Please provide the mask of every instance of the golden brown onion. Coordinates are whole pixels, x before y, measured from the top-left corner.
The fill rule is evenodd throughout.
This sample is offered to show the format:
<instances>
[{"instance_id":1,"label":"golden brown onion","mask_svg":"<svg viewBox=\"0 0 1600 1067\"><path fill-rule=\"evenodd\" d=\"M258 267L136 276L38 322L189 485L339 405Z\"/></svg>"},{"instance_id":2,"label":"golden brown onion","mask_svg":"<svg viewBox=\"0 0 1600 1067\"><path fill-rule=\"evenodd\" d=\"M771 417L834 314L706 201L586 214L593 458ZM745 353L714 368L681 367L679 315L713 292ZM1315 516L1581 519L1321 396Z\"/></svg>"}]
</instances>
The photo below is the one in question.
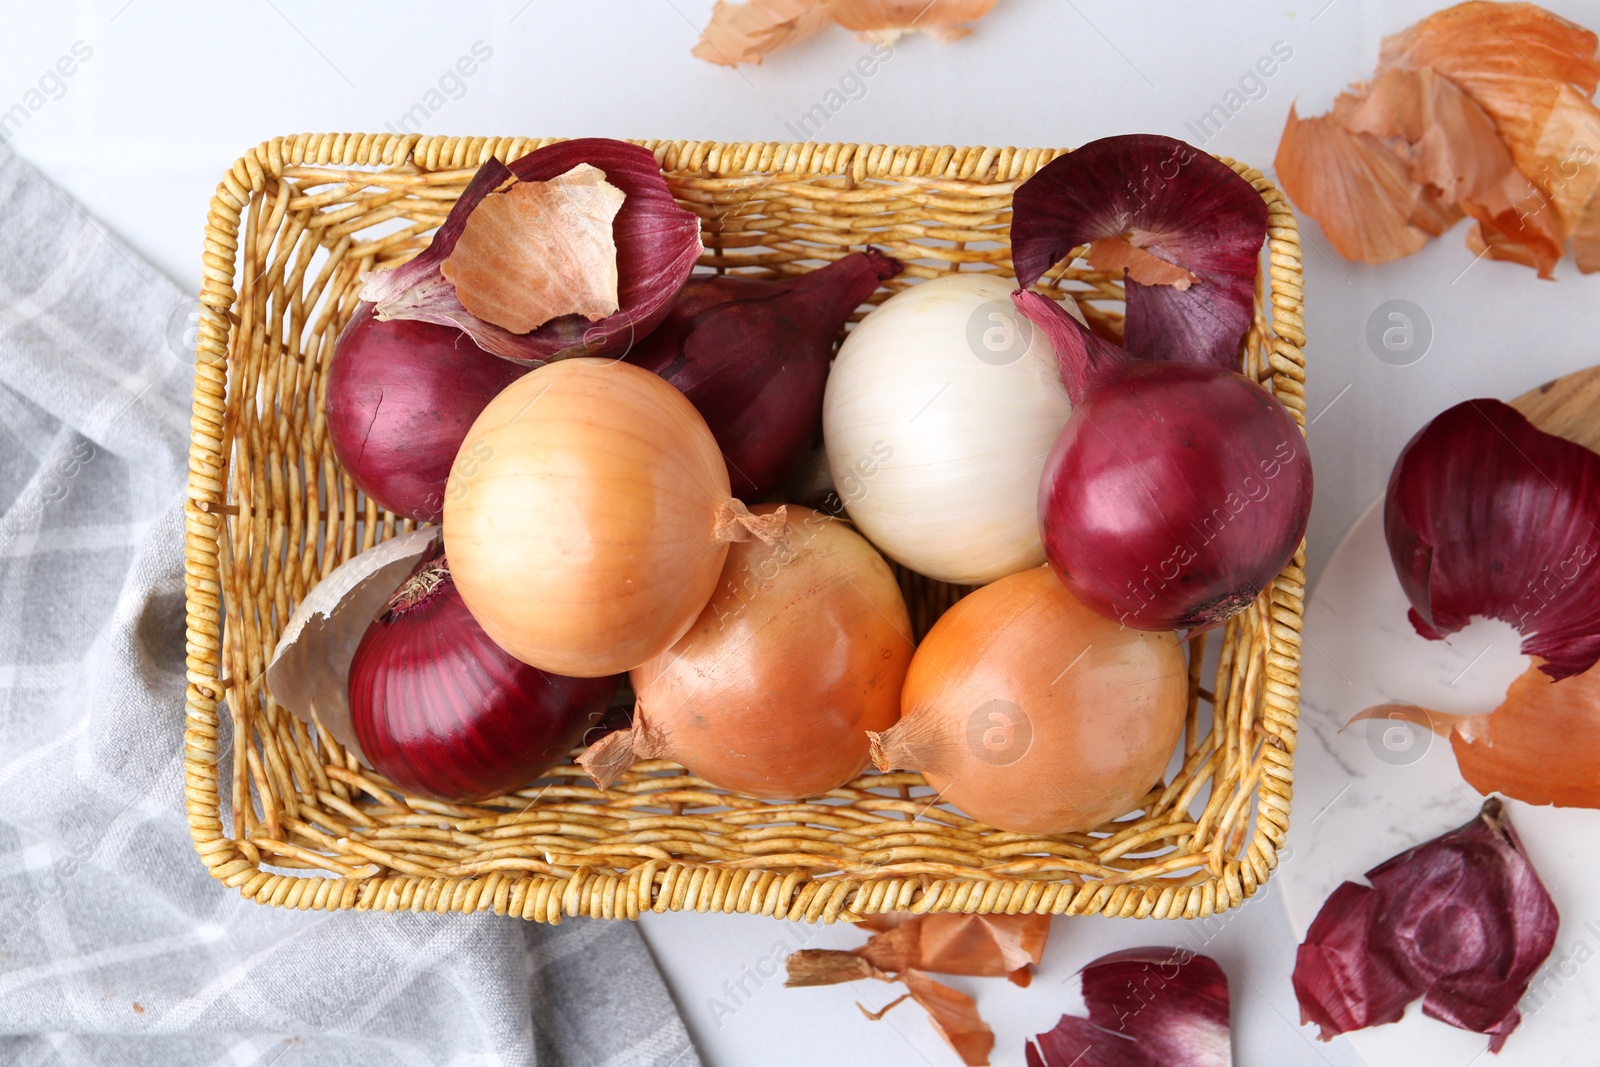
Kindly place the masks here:
<instances>
[{"instance_id":1,"label":"golden brown onion","mask_svg":"<svg viewBox=\"0 0 1600 1067\"><path fill-rule=\"evenodd\" d=\"M1175 633L1131 630L1105 619L1075 599L1047 566L1012 574L965 597L939 620L915 653L903 690L901 722L873 739L873 758L879 769L919 769L942 798L983 823L1018 833L1066 833L1090 829L1133 808L1162 774L1181 733L1188 701L1185 662Z\"/></svg>"},{"instance_id":2,"label":"golden brown onion","mask_svg":"<svg viewBox=\"0 0 1600 1067\"><path fill-rule=\"evenodd\" d=\"M599 677L626 671L662 652L685 633L712 594L731 540L775 534L750 521L749 513L731 497L725 463L704 421L680 392L656 375L617 361L581 357L548 364L519 379L493 400L468 432L447 485L442 529L456 585L472 614L495 641L517 659L547 672L573 677Z\"/></svg>"},{"instance_id":3,"label":"golden brown onion","mask_svg":"<svg viewBox=\"0 0 1600 1067\"><path fill-rule=\"evenodd\" d=\"M630 675L638 699L632 729L609 735L590 748L580 760L604 788L636 759L671 758L718 787L766 798L796 798L818 795L850 781L869 764L867 730L886 730L899 716L901 686L913 649L909 616L893 574L878 553L846 524L818 512L769 504L753 508L755 516L785 516L787 544L745 543L732 546L714 595L690 631L667 652L634 669Z\"/></svg>"}]
</instances>

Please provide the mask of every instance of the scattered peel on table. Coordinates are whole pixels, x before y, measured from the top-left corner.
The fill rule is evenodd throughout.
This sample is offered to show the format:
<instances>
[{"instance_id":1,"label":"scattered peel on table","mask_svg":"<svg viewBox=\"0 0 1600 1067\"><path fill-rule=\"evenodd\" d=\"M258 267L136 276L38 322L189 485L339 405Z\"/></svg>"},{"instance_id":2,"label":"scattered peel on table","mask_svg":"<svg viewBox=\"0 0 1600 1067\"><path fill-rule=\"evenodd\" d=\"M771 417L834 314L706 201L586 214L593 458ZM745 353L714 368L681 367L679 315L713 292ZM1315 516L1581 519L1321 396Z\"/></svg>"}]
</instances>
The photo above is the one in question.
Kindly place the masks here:
<instances>
[{"instance_id":1,"label":"scattered peel on table","mask_svg":"<svg viewBox=\"0 0 1600 1067\"><path fill-rule=\"evenodd\" d=\"M875 1012L860 1008L873 1021L908 997L923 1006L940 1032L968 1065L985 1065L994 1042L993 1032L978 1017L973 999L930 978L926 972L972 976L1004 976L1021 987L1031 983L1031 966L1039 964L1049 935L1050 917L1046 915L887 914L866 917L860 925L876 931L866 944L852 950L801 950L788 957L786 986L828 985L868 978L906 984L908 993Z\"/></svg>"},{"instance_id":2,"label":"scattered peel on table","mask_svg":"<svg viewBox=\"0 0 1600 1067\"><path fill-rule=\"evenodd\" d=\"M1512 682L1501 706L1482 716L1450 714L1411 704L1384 704L1360 712L1350 722L1378 719L1404 720L1423 726L1450 740L1462 777L1481 794L1499 793L1530 804L1569 807L1600 808L1600 778L1592 769L1600 764L1600 667L1556 682L1535 665Z\"/></svg>"},{"instance_id":3,"label":"scattered peel on table","mask_svg":"<svg viewBox=\"0 0 1600 1067\"><path fill-rule=\"evenodd\" d=\"M906 33L921 32L947 44L972 33L971 24L988 13L998 0L746 0L738 4L718 0L701 38L691 52L699 58L719 65L734 66L744 63L760 63L767 54L808 39L834 23L855 33L865 41L891 43Z\"/></svg>"},{"instance_id":4,"label":"scattered peel on table","mask_svg":"<svg viewBox=\"0 0 1600 1067\"><path fill-rule=\"evenodd\" d=\"M617 249L611 228L625 198L623 192L605 180L604 172L584 162L547 182L522 181L490 194L473 210L453 251L440 264L441 273L454 287L461 304L476 317L520 335L562 315L579 314L592 322L618 311Z\"/></svg>"},{"instance_id":5,"label":"scattered peel on table","mask_svg":"<svg viewBox=\"0 0 1600 1067\"><path fill-rule=\"evenodd\" d=\"M1305 1023L1317 1023L1322 1041L1352 1030L1399 1020L1410 1002L1423 997L1423 1013L1459 1028L1488 1035L1490 1052L1498 1052L1520 1021L1517 1004L1554 945L1559 919L1554 904L1527 856L1498 798L1491 797L1471 823L1400 854L1367 872L1368 886L1346 881L1326 901L1297 952L1293 983Z\"/></svg>"},{"instance_id":6,"label":"scattered peel on table","mask_svg":"<svg viewBox=\"0 0 1600 1067\"><path fill-rule=\"evenodd\" d=\"M1150 947L1120 951L1097 959L1081 972L1088 1017L1064 1015L1053 1030L1035 1036L1026 1046L1027 1067L1231 1067L1230 1001L1227 977L1214 960L1182 948Z\"/></svg>"},{"instance_id":7,"label":"scattered peel on table","mask_svg":"<svg viewBox=\"0 0 1600 1067\"><path fill-rule=\"evenodd\" d=\"M1297 206L1321 223L1330 242L1346 258L1375 264L1410 255L1465 213L1476 221L1467 242L1474 251L1533 267L1547 279L1570 239L1580 271L1600 270L1600 112L1590 100L1600 79L1600 37L1533 4L1470 1L1436 13L1384 41L1375 78L1340 95L1329 115L1303 119L1292 107L1275 162L1282 187Z\"/></svg>"},{"instance_id":8,"label":"scattered peel on table","mask_svg":"<svg viewBox=\"0 0 1600 1067\"><path fill-rule=\"evenodd\" d=\"M1137 358L1188 359L1237 370L1240 343L1253 321L1256 277L1267 228L1268 208L1253 187L1226 164L1178 139L1139 133L1096 140L1050 162L1020 186L1013 196L1012 252L1018 285L1028 289L1059 261L1086 244L1101 263L1127 268L1124 347Z\"/></svg>"},{"instance_id":9,"label":"scattered peel on table","mask_svg":"<svg viewBox=\"0 0 1600 1067\"><path fill-rule=\"evenodd\" d=\"M361 750L352 725L348 697L348 679L351 662L369 626L438 537L438 527L427 527L393 537L347 560L314 586L295 609L285 627L264 675L272 699L312 727L320 723L336 741L361 758Z\"/></svg>"},{"instance_id":10,"label":"scattered peel on table","mask_svg":"<svg viewBox=\"0 0 1600 1067\"><path fill-rule=\"evenodd\" d=\"M1600 657L1600 568L1590 566L1600 554L1600 454L1541 430L1510 405L1490 398L1464 401L1437 416L1406 444L1395 464L1386 492L1384 520L1386 538L1397 576L1412 606L1409 618L1419 634L1435 641L1460 630L1475 616L1501 619L1524 635L1523 653L1542 658L1540 669L1556 681L1589 671Z\"/></svg>"}]
</instances>

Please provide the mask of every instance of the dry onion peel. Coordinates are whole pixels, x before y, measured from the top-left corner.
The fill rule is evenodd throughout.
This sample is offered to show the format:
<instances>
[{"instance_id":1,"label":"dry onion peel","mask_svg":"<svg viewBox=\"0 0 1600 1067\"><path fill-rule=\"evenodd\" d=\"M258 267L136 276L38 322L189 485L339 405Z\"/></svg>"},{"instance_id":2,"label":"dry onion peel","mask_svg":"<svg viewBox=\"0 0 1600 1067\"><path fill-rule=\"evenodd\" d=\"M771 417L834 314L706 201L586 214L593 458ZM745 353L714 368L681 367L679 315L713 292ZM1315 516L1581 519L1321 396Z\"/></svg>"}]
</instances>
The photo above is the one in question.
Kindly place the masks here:
<instances>
[{"instance_id":1,"label":"dry onion peel","mask_svg":"<svg viewBox=\"0 0 1600 1067\"><path fill-rule=\"evenodd\" d=\"M710 19L692 53L699 58L718 65L736 66L742 63L760 63L766 54L807 39L831 25L833 20L820 0L745 0L739 3L717 0Z\"/></svg>"},{"instance_id":2,"label":"dry onion peel","mask_svg":"<svg viewBox=\"0 0 1600 1067\"><path fill-rule=\"evenodd\" d=\"M457 297L470 314L516 334L526 334L554 318L574 313L594 322L619 310L617 256L612 224L626 197L598 169L584 162L548 181L518 181L488 195L470 215L453 251L439 264L442 275L453 285Z\"/></svg>"},{"instance_id":3,"label":"dry onion peel","mask_svg":"<svg viewBox=\"0 0 1600 1067\"><path fill-rule=\"evenodd\" d=\"M1449 714L1412 704L1387 704L1369 708L1352 718L1351 722L1378 719L1402 720L1424 726L1449 739L1463 778L1481 794L1499 793L1530 804L1600 808L1600 778L1592 769L1600 764L1600 667L1555 682L1535 665L1512 682L1500 707L1484 715Z\"/></svg>"},{"instance_id":4,"label":"dry onion peel","mask_svg":"<svg viewBox=\"0 0 1600 1067\"><path fill-rule=\"evenodd\" d=\"M1330 115L1302 119L1292 108L1275 163L1282 186L1299 207L1320 222L1331 243L1345 257L1375 264L1411 254L1465 213L1478 223L1468 234L1469 247L1499 259L1524 263L1548 278L1570 237L1580 270L1600 270L1600 166L1594 146L1600 134L1600 113L1590 101L1600 77L1599 40L1593 33L1532 4L1470 2L1448 8L1384 40L1376 79L1339 96Z\"/></svg>"},{"instance_id":5,"label":"dry onion peel","mask_svg":"<svg viewBox=\"0 0 1600 1067\"><path fill-rule=\"evenodd\" d=\"M1144 133L1096 140L1048 163L1014 193L1011 243L1018 284L1027 289L1074 249L1100 240L1125 240L1135 248L1112 259L1127 266L1125 348L1136 357L1200 362L1237 370L1242 339L1253 321L1256 278L1267 226L1267 207L1253 187L1224 163L1180 140ZM1151 271L1151 264L1136 252L1171 265L1173 272ZM1139 277L1160 279L1160 284L1146 284ZM1106 263L1105 245L1097 254Z\"/></svg>"},{"instance_id":6,"label":"dry onion peel","mask_svg":"<svg viewBox=\"0 0 1600 1067\"><path fill-rule=\"evenodd\" d=\"M619 361L581 357L549 363L516 381L493 400L475 422L465 441L447 487L443 518L444 540L457 587L473 615L497 643L526 664L567 677L598 677L627 671L666 650L689 629L714 591L730 542L756 537L782 537L771 517L755 517L731 497L727 470L706 423L679 391L656 375Z\"/></svg>"},{"instance_id":7,"label":"dry onion peel","mask_svg":"<svg viewBox=\"0 0 1600 1067\"><path fill-rule=\"evenodd\" d=\"M1495 399L1477 399L1460 403L1437 416L1404 447L1391 475L1385 499L1385 533L1396 574L1411 604L1410 621L1422 636L1438 640L1463 628L1473 616L1501 619L1524 635L1523 653L1543 659L1541 669L1555 681L1588 671L1600 657L1600 569L1591 566L1600 550L1600 454L1538 429L1513 407Z\"/></svg>"},{"instance_id":8,"label":"dry onion peel","mask_svg":"<svg viewBox=\"0 0 1600 1067\"><path fill-rule=\"evenodd\" d=\"M1025 1048L1028 1067L1232 1067L1229 1021L1230 999L1227 977L1215 960L1182 948L1148 947L1121 951L1100 957L1081 971L1081 981L1088 1017L1063 1016L1055 1028L1032 1039Z\"/></svg>"},{"instance_id":9,"label":"dry onion peel","mask_svg":"<svg viewBox=\"0 0 1600 1067\"><path fill-rule=\"evenodd\" d=\"M362 298L376 303L379 319L418 319L465 330L482 349L530 366L557 357L622 351L661 322L701 253L699 218L676 203L651 151L611 139L593 138L556 142L505 164L493 158L482 165L422 254L396 268L371 272L363 277ZM616 249L617 311L593 322L581 314L565 314L523 334L481 319L466 308L441 268L455 251L477 207L510 182L549 182L584 164L598 168L625 197L610 226Z\"/></svg>"},{"instance_id":10,"label":"dry onion peel","mask_svg":"<svg viewBox=\"0 0 1600 1067\"><path fill-rule=\"evenodd\" d=\"M335 740L360 757L361 751L351 721L347 684L351 662L371 622L387 605L389 598L438 539L437 528L423 528L390 538L344 562L314 586L292 612L266 670L265 679L273 699L309 725L321 724Z\"/></svg>"},{"instance_id":11,"label":"dry onion peel","mask_svg":"<svg viewBox=\"0 0 1600 1067\"><path fill-rule=\"evenodd\" d=\"M934 1025L967 1065L986 1065L994 1040L992 1031L977 1014L973 999L930 978L926 972L976 976L1006 976L1022 987L1029 984L1030 966L1040 963L1050 927L1049 915L912 915L893 913L866 917L862 925L877 931L865 944L853 950L800 950L787 958L787 987L826 985L868 978L903 982L910 992L876 1012L861 1011L875 1021L908 996L927 1010Z\"/></svg>"},{"instance_id":12,"label":"dry onion peel","mask_svg":"<svg viewBox=\"0 0 1600 1067\"><path fill-rule=\"evenodd\" d=\"M816 796L849 782L868 765L867 730L884 729L898 720L901 684L912 654L911 623L894 575L875 550L846 524L823 514L766 503L753 509L756 522L777 520L781 536L731 546L715 591L689 631L669 649L630 672L637 700L632 727L606 736L588 748L579 760L605 789L636 759L669 758L718 787L771 799Z\"/></svg>"},{"instance_id":13,"label":"dry onion peel","mask_svg":"<svg viewBox=\"0 0 1600 1067\"><path fill-rule=\"evenodd\" d=\"M973 32L969 24L986 15L998 0L745 0L741 4L718 0L693 54L706 61L726 66L761 62L765 55L809 38L835 23L858 34L863 40L891 43L906 32L922 32L947 44Z\"/></svg>"},{"instance_id":14,"label":"dry onion peel","mask_svg":"<svg viewBox=\"0 0 1600 1067\"><path fill-rule=\"evenodd\" d=\"M1370 886L1345 881L1324 903L1297 952L1293 981L1304 1023L1317 1023L1323 1041L1352 1030L1400 1020L1408 1003L1422 996L1424 1014L1457 1027L1489 1035L1489 1052L1498 1052L1521 1020L1517 1005L1554 945L1560 918L1498 799L1491 797L1471 823L1402 853L1366 872Z\"/></svg>"}]
</instances>

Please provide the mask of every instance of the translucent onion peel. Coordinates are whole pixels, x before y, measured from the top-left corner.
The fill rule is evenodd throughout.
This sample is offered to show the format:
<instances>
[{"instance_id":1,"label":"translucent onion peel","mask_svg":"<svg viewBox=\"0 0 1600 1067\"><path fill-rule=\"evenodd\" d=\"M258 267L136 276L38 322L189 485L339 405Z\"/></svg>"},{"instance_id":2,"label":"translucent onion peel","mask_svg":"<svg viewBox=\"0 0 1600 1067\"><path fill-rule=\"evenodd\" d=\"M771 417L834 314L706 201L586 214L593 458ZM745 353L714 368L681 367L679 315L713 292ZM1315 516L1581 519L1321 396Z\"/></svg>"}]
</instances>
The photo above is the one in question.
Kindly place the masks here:
<instances>
[{"instance_id":1,"label":"translucent onion peel","mask_svg":"<svg viewBox=\"0 0 1600 1067\"><path fill-rule=\"evenodd\" d=\"M1053 1030L1034 1037L1025 1048L1028 1067L1232 1067L1229 1024L1230 1000L1227 977L1214 959L1180 948L1150 947L1119 951L1095 960L1080 972L1088 1017L1064 1016Z\"/></svg>"},{"instance_id":2,"label":"translucent onion peel","mask_svg":"<svg viewBox=\"0 0 1600 1067\"><path fill-rule=\"evenodd\" d=\"M706 61L726 66L761 62L766 54L807 39L835 23L870 41L892 42L907 32L921 32L948 44L973 32L969 25L989 12L998 0L745 0L741 4L718 0L693 54Z\"/></svg>"},{"instance_id":3,"label":"translucent onion peel","mask_svg":"<svg viewBox=\"0 0 1600 1067\"><path fill-rule=\"evenodd\" d=\"M321 724L335 740L361 758L361 750L351 723L348 690L349 666L370 623L386 606L393 593L438 539L437 528L424 528L390 538L344 562L315 585L290 616L266 670L266 682L273 699L307 724Z\"/></svg>"},{"instance_id":4,"label":"translucent onion peel","mask_svg":"<svg viewBox=\"0 0 1600 1067\"><path fill-rule=\"evenodd\" d=\"M757 519L777 518L786 535L773 543L751 541L731 546L715 591L690 630L669 649L630 672L637 703L631 728L607 735L586 750L579 760L605 789L636 759L669 758L718 787L770 799L817 796L847 783L869 764L867 731L887 728L899 718L901 685L912 654L911 623L894 574L874 549L845 523L819 513L767 503L751 510Z\"/></svg>"},{"instance_id":5,"label":"translucent onion peel","mask_svg":"<svg viewBox=\"0 0 1600 1067\"><path fill-rule=\"evenodd\" d=\"M547 182L519 181L488 195L469 216L454 250L440 265L441 274L454 285L457 298L472 315L517 334L526 333L557 317L577 313L592 322L618 311L617 251L611 227L626 197L606 180L603 172L585 162Z\"/></svg>"},{"instance_id":6,"label":"translucent onion peel","mask_svg":"<svg viewBox=\"0 0 1600 1067\"><path fill-rule=\"evenodd\" d=\"M1049 915L910 915L894 913L870 916L861 924L876 931L866 944L852 950L800 950L787 958L787 987L827 985L867 978L905 983L908 993L876 1012L861 1011L874 1022L907 997L925 1007L934 1026L968 1065L986 1065L994 1040L992 1030L979 1018L973 999L930 978L926 972L979 976L1006 976L1019 986L1029 985L1030 966L1040 963L1049 932Z\"/></svg>"},{"instance_id":7,"label":"translucent onion peel","mask_svg":"<svg viewBox=\"0 0 1600 1067\"><path fill-rule=\"evenodd\" d=\"M1433 419L1403 449L1391 475L1385 499L1385 532L1396 574L1412 606L1409 619L1422 636L1438 640L1463 628L1475 615L1511 623L1524 637L1522 652L1542 659L1541 669L1556 681L1589 671L1600 657L1600 568L1591 566L1600 550L1600 454L1538 429L1511 406L1491 398L1461 402Z\"/></svg>"},{"instance_id":8,"label":"translucent onion peel","mask_svg":"<svg viewBox=\"0 0 1600 1067\"><path fill-rule=\"evenodd\" d=\"M904 685L901 722L873 737L873 760L880 769L919 769L940 798L979 821L1011 832L1055 834L1089 830L1136 807L1161 777L1182 731L1187 705L1187 672L1175 633L1128 629L1090 610L1070 594L1047 566L1010 575L963 598L941 617L917 649Z\"/></svg>"},{"instance_id":9,"label":"translucent onion peel","mask_svg":"<svg viewBox=\"0 0 1600 1067\"><path fill-rule=\"evenodd\" d=\"M1345 881L1326 901L1298 950L1292 979L1304 1022L1318 1024L1323 1041L1348 1031L1399 1020L1410 1002L1422 996L1424 1014L1460 1028L1488 1035L1490 1052L1498 1052L1521 1020L1517 1005L1554 945L1560 918L1499 801L1491 796L1475 819L1462 827L1398 855L1366 873L1370 886Z\"/></svg>"},{"instance_id":10,"label":"translucent onion peel","mask_svg":"<svg viewBox=\"0 0 1600 1067\"><path fill-rule=\"evenodd\" d=\"M1133 247L1109 261L1128 268L1124 347L1137 357L1200 362L1237 370L1241 343L1254 318L1255 283L1267 225L1267 206L1255 189L1227 165L1180 140L1141 133L1093 141L1047 164L1019 187L1013 197L1012 252L1018 284L1027 289L1074 249L1100 241L1119 240ZM1161 262L1183 272L1183 276L1157 268ZM1105 263L1108 245L1101 245L1097 254Z\"/></svg>"},{"instance_id":11,"label":"translucent onion peel","mask_svg":"<svg viewBox=\"0 0 1600 1067\"><path fill-rule=\"evenodd\" d=\"M505 164L495 159L484 162L424 251L399 267L371 272L363 277L362 299L374 302L379 319L414 319L464 329L482 349L523 364L535 365L558 356L590 355L609 350L623 350L645 335L666 315L675 296L692 270L701 251L699 218L676 202L650 150L610 139L591 138L557 142ZM603 172L605 181L625 196L610 225L616 249L616 311L592 322L585 314L562 314L523 334L490 322L468 310L442 267L453 258L452 274L470 270L454 254L477 208L492 196L510 197L493 208L509 226L523 195L505 192L508 183L550 182L586 164ZM543 261L519 261L521 270L535 272ZM562 270L563 257L552 255L550 272ZM527 313L513 298L512 305L519 315ZM502 299L479 308L505 306Z\"/></svg>"},{"instance_id":12,"label":"translucent onion peel","mask_svg":"<svg viewBox=\"0 0 1600 1067\"><path fill-rule=\"evenodd\" d=\"M1600 161L1595 157L1600 113L1590 101L1600 77L1597 35L1532 4L1469 2L1439 12L1384 40L1376 79L1339 96L1330 115L1303 119L1292 108L1275 163L1281 183L1295 204L1320 222L1331 243L1344 257L1378 263L1411 254L1465 213L1477 222L1468 235L1468 246L1494 258L1524 263L1548 278L1570 237L1580 270L1600 270Z\"/></svg>"}]
</instances>

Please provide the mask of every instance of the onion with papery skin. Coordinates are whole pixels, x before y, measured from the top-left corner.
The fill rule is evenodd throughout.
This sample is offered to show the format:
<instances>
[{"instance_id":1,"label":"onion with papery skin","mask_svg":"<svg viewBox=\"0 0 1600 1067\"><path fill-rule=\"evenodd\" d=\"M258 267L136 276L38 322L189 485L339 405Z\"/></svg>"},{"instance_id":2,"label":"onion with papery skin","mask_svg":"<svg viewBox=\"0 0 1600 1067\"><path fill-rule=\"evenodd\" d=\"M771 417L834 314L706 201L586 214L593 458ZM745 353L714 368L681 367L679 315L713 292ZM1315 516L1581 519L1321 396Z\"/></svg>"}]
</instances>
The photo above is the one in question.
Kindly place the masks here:
<instances>
[{"instance_id":1,"label":"onion with papery skin","mask_svg":"<svg viewBox=\"0 0 1600 1067\"><path fill-rule=\"evenodd\" d=\"M841 347L828 379L824 403L824 440L833 476L853 522L886 556L921 574L958 585L983 583L1043 562L1035 500L1045 458L1068 418L1070 407L1048 339L1019 318L1008 300L1009 286L998 277L956 274L917 284L892 297L858 323Z\"/></svg>"},{"instance_id":2,"label":"onion with papery skin","mask_svg":"<svg viewBox=\"0 0 1600 1067\"><path fill-rule=\"evenodd\" d=\"M1303 433L1282 405L1251 379L1208 363L1140 360L1094 335L1038 293L1018 291L1012 299L1053 342L1075 411L1050 454L1039 490L1038 511L1046 554L1075 596L1106 617L1141 630L1214 626L1247 607L1292 559L1306 532L1312 495L1312 470Z\"/></svg>"},{"instance_id":3,"label":"onion with papery skin","mask_svg":"<svg viewBox=\"0 0 1600 1067\"><path fill-rule=\"evenodd\" d=\"M684 393L705 418L727 462L734 493L742 499L762 498L780 487L816 439L821 419L824 386L835 341L851 314L886 279L901 273L901 263L873 249L848 255L823 268L786 278L757 279L732 275L693 276L680 293L667 319L629 352L626 361L661 375Z\"/></svg>"},{"instance_id":4,"label":"onion with papery skin","mask_svg":"<svg viewBox=\"0 0 1600 1067\"><path fill-rule=\"evenodd\" d=\"M583 357L546 364L513 383L490 403L469 431L448 482L443 520L444 540L457 587L474 617L499 645L523 662L555 674L592 678L624 672L667 649L688 630L714 591L730 542L756 537L782 538L782 522L754 518L731 494L726 467L704 420L678 390L654 374L621 362Z\"/></svg>"},{"instance_id":5,"label":"onion with papery skin","mask_svg":"<svg viewBox=\"0 0 1600 1067\"><path fill-rule=\"evenodd\" d=\"M1072 596L1047 566L1008 576L959 600L934 626L915 653L903 690L901 722L873 738L873 760L880 769L905 768L921 771L940 797L981 822L1012 832L1057 834L1091 829L1132 809L1160 779L1182 732L1187 708L1187 668L1176 635L1127 629L1095 613Z\"/></svg>"},{"instance_id":6,"label":"onion with papery skin","mask_svg":"<svg viewBox=\"0 0 1600 1067\"><path fill-rule=\"evenodd\" d=\"M366 758L374 768L408 792L453 802L468 802L509 792L536 778L567 755L587 727L599 721L621 682L620 676L584 679L554 676L520 662L499 648L473 619L453 585L447 560L435 550L416 567L363 637L350 668L349 693L352 721Z\"/></svg>"},{"instance_id":7,"label":"onion with papery skin","mask_svg":"<svg viewBox=\"0 0 1600 1067\"><path fill-rule=\"evenodd\" d=\"M342 468L362 491L384 509L420 522L437 522L442 514L444 492L451 465L472 422L493 397L528 369L484 351L459 329L415 320L378 321L370 304L362 303L338 338L327 376L327 413L329 440Z\"/></svg>"},{"instance_id":8,"label":"onion with papery skin","mask_svg":"<svg viewBox=\"0 0 1600 1067\"><path fill-rule=\"evenodd\" d=\"M893 573L874 549L844 523L820 513L768 503L751 509L756 516L783 516L788 540L774 545L759 541L732 545L715 592L688 633L670 649L630 672L637 701L632 728L601 739L579 759L606 788L636 759L670 758L717 787L765 798L800 798L822 794L855 778L869 763L867 731L887 729L899 717L901 684L913 650L909 616Z\"/></svg>"}]
</instances>

